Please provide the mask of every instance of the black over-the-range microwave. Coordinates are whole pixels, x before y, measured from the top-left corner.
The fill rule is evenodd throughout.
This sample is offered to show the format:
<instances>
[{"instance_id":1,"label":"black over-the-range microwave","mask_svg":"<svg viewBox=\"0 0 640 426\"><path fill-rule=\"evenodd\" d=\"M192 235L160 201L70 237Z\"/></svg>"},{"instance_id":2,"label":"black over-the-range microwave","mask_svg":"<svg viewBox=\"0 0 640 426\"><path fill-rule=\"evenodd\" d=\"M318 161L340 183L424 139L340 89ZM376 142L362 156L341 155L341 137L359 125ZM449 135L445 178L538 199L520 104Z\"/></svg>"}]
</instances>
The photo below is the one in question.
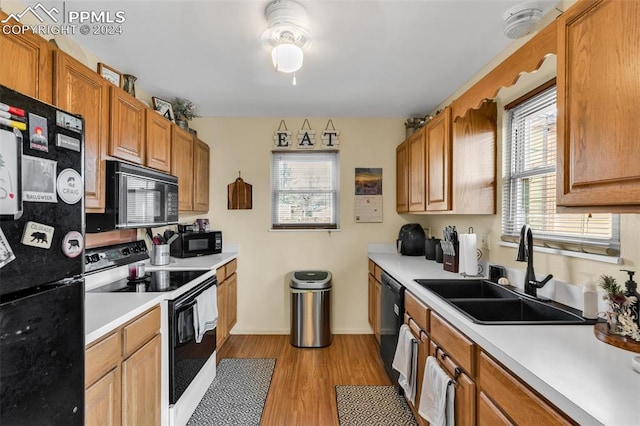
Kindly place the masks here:
<instances>
[{"instance_id":1,"label":"black over-the-range microwave","mask_svg":"<svg viewBox=\"0 0 640 426\"><path fill-rule=\"evenodd\" d=\"M179 233L177 239L172 242L170 249L171 256L182 258L193 257L205 255L222 253L222 231L206 231L204 232L191 232Z\"/></svg>"}]
</instances>

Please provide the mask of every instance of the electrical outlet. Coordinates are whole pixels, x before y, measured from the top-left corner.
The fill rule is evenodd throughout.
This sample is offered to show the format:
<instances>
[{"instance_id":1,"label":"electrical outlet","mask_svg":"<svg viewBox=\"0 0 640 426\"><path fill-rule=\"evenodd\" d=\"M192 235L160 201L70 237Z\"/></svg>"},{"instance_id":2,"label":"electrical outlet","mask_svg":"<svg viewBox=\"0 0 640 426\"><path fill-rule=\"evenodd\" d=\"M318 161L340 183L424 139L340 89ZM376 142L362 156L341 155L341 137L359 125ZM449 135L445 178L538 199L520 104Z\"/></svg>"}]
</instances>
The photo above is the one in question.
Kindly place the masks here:
<instances>
[{"instance_id":1,"label":"electrical outlet","mask_svg":"<svg viewBox=\"0 0 640 426\"><path fill-rule=\"evenodd\" d=\"M485 250L489 250L490 248L490 234L482 234L481 239L481 249Z\"/></svg>"}]
</instances>

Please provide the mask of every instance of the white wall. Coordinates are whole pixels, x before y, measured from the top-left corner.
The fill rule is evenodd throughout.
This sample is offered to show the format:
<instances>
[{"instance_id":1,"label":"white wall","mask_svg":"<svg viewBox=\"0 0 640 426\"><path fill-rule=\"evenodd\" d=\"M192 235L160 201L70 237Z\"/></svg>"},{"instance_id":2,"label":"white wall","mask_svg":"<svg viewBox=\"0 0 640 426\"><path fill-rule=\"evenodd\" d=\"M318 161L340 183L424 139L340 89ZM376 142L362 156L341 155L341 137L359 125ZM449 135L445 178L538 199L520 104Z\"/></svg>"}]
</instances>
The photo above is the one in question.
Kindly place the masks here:
<instances>
[{"instance_id":1,"label":"white wall","mask_svg":"<svg viewBox=\"0 0 640 426\"><path fill-rule=\"evenodd\" d=\"M395 118L383 119L333 118L333 123L340 133L340 231L270 231L270 163L274 132L281 122L279 118L201 118L193 121L190 126L198 131L198 137L211 146L210 210L208 215L181 216L181 221L193 220L197 217L209 217L213 229L222 229L224 241L239 243L238 321L233 333L289 333L290 300L288 273L294 270L311 269L326 269L333 273L333 301L332 326L334 333L371 332L367 319L367 243L395 241L398 229L405 221L395 213L395 147L404 137L403 119ZM356 167L383 167L383 194L384 200L383 223L354 223L354 172ZM253 186L253 210L227 210L227 186L238 177L238 171L242 171L242 178ZM296 133L302 126L304 118L283 117L290 131ZM309 117L312 128L319 132L327 126L328 118Z\"/></svg>"}]
</instances>

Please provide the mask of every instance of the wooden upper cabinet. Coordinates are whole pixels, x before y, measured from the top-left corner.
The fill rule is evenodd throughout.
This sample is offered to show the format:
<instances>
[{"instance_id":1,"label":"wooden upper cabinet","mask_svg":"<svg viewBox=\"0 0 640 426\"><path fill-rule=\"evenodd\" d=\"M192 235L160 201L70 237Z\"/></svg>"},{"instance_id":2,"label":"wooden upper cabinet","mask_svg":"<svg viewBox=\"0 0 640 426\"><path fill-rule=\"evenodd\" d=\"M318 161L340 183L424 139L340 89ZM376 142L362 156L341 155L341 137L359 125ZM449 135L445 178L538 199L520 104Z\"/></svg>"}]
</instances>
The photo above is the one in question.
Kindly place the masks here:
<instances>
[{"instance_id":1,"label":"wooden upper cabinet","mask_svg":"<svg viewBox=\"0 0 640 426\"><path fill-rule=\"evenodd\" d=\"M639 74L640 58L638 51L640 44L640 2L611 0L580 0L557 19L558 53L558 73L557 77L558 99L558 141L557 202L558 206L597 207L605 211L640 211L640 168L638 162L640 147L638 140L637 105L640 94Z\"/></svg>"},{"instance_id":2,"label":"wooden upper cabinet","mask_svg":"<svg viewBox=\"0 0 640 426\"><path fill-rule=\"evenodd\" d=\"M199 212L209 212L209 183L210 175L209 171L210 149L206 143L198 139L194 139L194 158L193 181L193 210Z\"/></svg>"},{"instance_id":3,"label":"wooden upper cabinet","mask_svg":"<svg viewBox=\"0 0 640 426\"><path fill-rule=\"evenodd\" d=\"M450 108L446 107L443 111L430 121L426 126L426 211L446 211L451 210L451 117Z\"/></svg>"},{"instance_id":4,"label":"wooden upper cabinet","mask_svg":"<svg viewBox=\"0 0 640 426\"><path fill-rule=\"evenodd\" d=\"M110 89L110 132L109 155L118 158L138 164L144 164L146 140L145 139L145 112L146 108L142 103L132 96L113 85Z\"/></svg>"},{"instance_id":5,"label":"wooden upper cabinet","mask_svg":"<svg viewBox=\"0 0 640 426\"><path fill-rule=\"evenodd\" d=\"M83 116L85 120L85 171L84 175L85 183L85 209L90 212L104 212L105 204L105 162L108 140L109 106L109 82L92 70L61 51L55 51L53 55L54 61L54 76L53 103L60 108Z\"/></svg>"},{"instance_id":6,"label":"wooden upper cabinet","mask_svg":"<svg viewBox=\"0 0 640 426\"><path fill-rule=\"evenodd\" d=\"M171 174L178 178L179 198L179 211L193 211L193 176L194 154L194 138L190 133L174 125L172 125L172 132L171 169Z\"/></svg>"},{"instance_id":7,"label":"wooden upper cabinet","mask_svg":"<svg viewBox=\"0 0 640 426\"><path fill-rule=\"evenodd\" d=\"M171 166L170 162L171 150L171 122L163 116L152 110L147 108L145 109L146 121L146 157L145 164L149 167L166 172L170 172Z\"/></svg>"},{"instance_id":8,"label":"wooden upper cabinet","mask_svg":"<svg viewBox=\"0 0 640 426\"><path fill-rule=\"evenodd\" d=\"M26 32L22 34L0 34L0 50L3 58L0 62L0 84L4 85L15 90L48 103L52 103L52 60L51 56L55 48L43 38L30 32ZM6 20L7 14L0 10L0 20ZM7 25L20 25L17 21L11 20Z\"/></svg>"},{"instance_id":9,"label":"wooden upper cabinet","mask_svg":"<svg viewBox=\"0 0 640 426\"><path fill-rule=\"evenodd\" d=\"M408 212L408 190L409 192L408 183L408 163L407 142L405 141L396 147L396 211L399 213L403 213Z\"/></svg>"},{"instance_id":10,"label":"wooden upper cabinet","mask_svg":"<svg viewBox=\"0 0 640 426\"><path fill-rule=\"evenodd\" d=\"M478 109L469 110L464 116L457 119L452 125L453 138L452 145L452 208L454 214L496 214L496 170L497 129L496 125L497 109L496 103L487 101Z\"/></svg>"},{"instance_id":11,"label":"wooden upper cabinet","mask_svg":"<svg viewBox=\"0 0 640 426\"><path fill-rule=\"evenodd\" d=\"M425 210L425 133L423 127L410 136L407 141L408 161L408 210L411 212L420 212Z\"/></svg>"}]
</instances>

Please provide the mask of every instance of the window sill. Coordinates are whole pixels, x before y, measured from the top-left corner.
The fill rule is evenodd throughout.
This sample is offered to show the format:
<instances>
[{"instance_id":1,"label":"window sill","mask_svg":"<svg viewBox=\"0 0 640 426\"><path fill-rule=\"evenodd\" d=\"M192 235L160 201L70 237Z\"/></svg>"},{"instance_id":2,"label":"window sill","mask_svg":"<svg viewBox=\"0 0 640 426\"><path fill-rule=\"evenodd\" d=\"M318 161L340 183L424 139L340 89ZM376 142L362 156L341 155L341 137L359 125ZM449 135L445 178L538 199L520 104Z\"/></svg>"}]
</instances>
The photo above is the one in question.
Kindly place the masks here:
<instances>
[{"instance_id":1,"label":"window sill","mask_svg":"<svg viewBox=\"0 0 640 426\"><path fill-rule=\"evenodd\" d=\"M614 264L623 264L623 258L621 257L609 256L579 252L559 249L536 246L534 246L534 251L544 253L560 255L568 257L571 257L600 262ZM518 248L518 244L502 241L497 244L503 247Z\"/></svg>"}]
</instances>

